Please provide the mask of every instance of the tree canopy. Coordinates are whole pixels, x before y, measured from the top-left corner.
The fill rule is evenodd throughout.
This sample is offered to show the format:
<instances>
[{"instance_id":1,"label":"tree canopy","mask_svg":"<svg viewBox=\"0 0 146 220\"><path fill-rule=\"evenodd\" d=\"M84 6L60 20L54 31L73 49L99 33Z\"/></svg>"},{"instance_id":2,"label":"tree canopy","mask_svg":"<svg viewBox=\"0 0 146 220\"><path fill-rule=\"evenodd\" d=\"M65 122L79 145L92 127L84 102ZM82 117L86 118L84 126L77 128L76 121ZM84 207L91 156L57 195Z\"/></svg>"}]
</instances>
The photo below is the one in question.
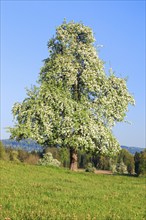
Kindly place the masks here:
<instances>
[{"instance_id":1,"label":"tree canopy","mask_svg":"<svg viewBox=\"0 0 146 220\"><path fill-rule=\"evenodd\" d=\"M48 45L49 54L48 58L44 60L44 64L39 75L39 86L35 86L27 91L27 98L21 103L15 103L12 111L16 122L14 127L9 129L12 138L21 139L29 138L33 139L43 146L55 145L75 150L80 149L91 150L105 154L112 155L118 152L120 148L118 142L112 133L112 129L116 122L124 121L129 104L134 104L134 98L129 92L126 84L126 80L122 78L116 77L114 73L106 75L103 61L98 57L98 53L94 44L95 40L91 28L81 23L69 22L64 21L56 30L56 35L49 40Z\"/></svg>"}]
</instances>

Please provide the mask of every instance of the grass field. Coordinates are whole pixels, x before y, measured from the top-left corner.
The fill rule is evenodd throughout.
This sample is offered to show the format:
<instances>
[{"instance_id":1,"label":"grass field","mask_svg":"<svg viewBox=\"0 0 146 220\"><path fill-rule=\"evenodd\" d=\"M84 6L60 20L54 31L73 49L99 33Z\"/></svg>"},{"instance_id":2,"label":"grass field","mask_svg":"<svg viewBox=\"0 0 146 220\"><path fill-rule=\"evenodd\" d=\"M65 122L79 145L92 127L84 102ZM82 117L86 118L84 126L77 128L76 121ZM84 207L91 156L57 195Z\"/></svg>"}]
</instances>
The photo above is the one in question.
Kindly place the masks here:
<instances>
[{"instance_id":1,"label":"grass field","mask_svg":"<svg viewBox=\"0 0 146 220\"><path fill-rule=\"evenodd\" d=\"M111 175L99 175L81 172L71 172L62 168L56 168L19 164L19 165L8 162L0 161L1 188L0 215L0 220L72 220L70 219L88 220L92 219L97 220L142 220L146 219L145 210L145 178Z\"/></svg>"}]
</instances>

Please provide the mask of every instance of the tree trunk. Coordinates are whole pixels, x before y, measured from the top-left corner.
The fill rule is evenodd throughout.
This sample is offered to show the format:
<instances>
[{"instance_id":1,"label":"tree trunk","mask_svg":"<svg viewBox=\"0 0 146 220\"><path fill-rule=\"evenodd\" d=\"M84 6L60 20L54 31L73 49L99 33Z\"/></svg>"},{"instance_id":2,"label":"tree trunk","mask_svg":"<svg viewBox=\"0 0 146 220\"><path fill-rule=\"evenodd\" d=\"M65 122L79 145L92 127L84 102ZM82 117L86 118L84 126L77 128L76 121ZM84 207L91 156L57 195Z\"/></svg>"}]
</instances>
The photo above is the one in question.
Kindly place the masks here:
<instances>
[{"instance_id":1,"label":"tree trunk","mask_svg":"<svg viewBox=\"0 0 146 220\"><path fill-rule=\"evenodd\" d=\"M77 170L77 160L78 156L77 155L77 150L71 148L70 151L70 170L75 171Z\"/></svg>"}]
</instances>

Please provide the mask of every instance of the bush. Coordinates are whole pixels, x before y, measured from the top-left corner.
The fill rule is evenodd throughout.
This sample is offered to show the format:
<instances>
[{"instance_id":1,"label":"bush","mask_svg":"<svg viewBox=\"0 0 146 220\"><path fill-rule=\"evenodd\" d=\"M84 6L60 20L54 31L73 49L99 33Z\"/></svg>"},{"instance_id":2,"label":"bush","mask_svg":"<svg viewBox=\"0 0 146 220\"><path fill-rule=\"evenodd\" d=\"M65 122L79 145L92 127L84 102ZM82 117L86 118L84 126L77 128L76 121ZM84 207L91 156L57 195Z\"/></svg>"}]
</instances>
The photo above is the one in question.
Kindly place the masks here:
<instances>
[{"instance_id":1,"label":"bush","mask_svg":"<svg viewBox=\"0 0 146 220\"><path fill-rule=\"evenodd\" d=\"M86 172L90 172L94 173L96 169L94 168L96 167L93 167L92 163L88 163L88 164L85 170Z\"/></svg>"},{"instance_id":2,"label":"bush","mask_svg":"<svg viewBox=\"0 0 146 220\"><path fill-rule=\"evenodd\" d=\"M23 161L26 163L32 165L34 165L38 163L40 157L38 156L40 155L34 154L29 154L29 156Z\"/></svg>"},{"instance_id":3,"label":"bush","mask_svg":"<svg viewBox=\"0 0 146 220\"><path fill-rule=\"evenodd\" d=\"M60 158L59 152L59 148L55 147L48 147L43 150L43 154L45 154L49 152L50 153L51 153L53 158L59 160Z\"/></svg>"},{"instance_id":4,"label":"bush","mask_svg":"<svg viewBox=\"0 0 146 220\"><path fill-rule=\"evenodd\" d=\"M115 164L111 164L110 167L110 171L112 171L112 173L117 173L117 165Z\"/></svg>"},{"instance_id":5,"label":"bush","mask_svg":"<svg viewBox=\"0 0 146 220\"><path fill-rule=\"evenodd\" d=\"M120 163L117 163L116 170L119 174L127 174L127 167L122 160Z\"/></svg>"},{"instance_id":6,"label":"bush","mask_svg":"<svg viewBox=\"0 0 146 220\"><path fill-rule=\"evenodd\" d=\"M9 149L7 152L9 156L9 160L12 161L19 163L20 163L20 160L18 158L18 151L17 150Z\"/></svg>"},{"instance_id":7,"label":"bush","mask_svg":"<svg viewBox=\"0 0 146 220\"><path fill-rule=\"evenodd\" d=\"M25 160L29 157L29 153L21 149L18 149L18 158L21 162L25 162Z\"/></svg>"},{"instance_id":8,"label":"bush","mask_svg":"<svg viewBox=\"0 0 146 220\"><path fill-rule=\"evenodd\" d=\"M58 160L53 158L52 154L49 152L45 154L44 154L42 159L39 159L38 164L38 165L49 166L54 166L59 167L61 164Z\"/></svg>"},{"instance_id":9,"label":"bush","mask_svg":"<svg viewBox=\"0 0 146 220\"><path fill-rule=\"evenodd\" d=\"M129 172L127 173L132 174L134 173L134 156L125 149L122 149L119 154L118 156L118 160L117 163L118 161L117 167L119 166L122 168L118 168L122 170L119 172L124 173L125 173ZM124 169L124 165L126 166ZM122 167L123 165L123 169ZM124 170L125 168L125 172Z\"/></svg>"}]
</instances>

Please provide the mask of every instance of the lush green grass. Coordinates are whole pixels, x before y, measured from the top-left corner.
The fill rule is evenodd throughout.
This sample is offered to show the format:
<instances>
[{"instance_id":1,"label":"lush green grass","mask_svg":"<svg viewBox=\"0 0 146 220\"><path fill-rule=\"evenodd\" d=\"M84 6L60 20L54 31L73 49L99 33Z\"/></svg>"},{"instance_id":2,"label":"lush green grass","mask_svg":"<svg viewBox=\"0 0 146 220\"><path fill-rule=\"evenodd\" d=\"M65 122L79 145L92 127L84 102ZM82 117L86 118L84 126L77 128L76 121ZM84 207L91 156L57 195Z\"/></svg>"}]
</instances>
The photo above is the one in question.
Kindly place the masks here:
<instances>
[{"instance_id":1,"label":"lush green grass","mask_svg":"<svg viewBox=\"0 0 146 220\"><path fill-rule=\"evenodd\" d=\"M0 219L5 220L5 219L18 220L57 220L66 219L64 220L74 219L85 220L83 219L112 220L140 220L145 219L145 178L140 178L124 176L102 175L98 175L87 173L77 173L59 168L41 167L42 166L19 165L8 162L0 161L1 168L0 172L1 178L1 198L0 205L1 213Z\"/></svg>"}]
</instances>

